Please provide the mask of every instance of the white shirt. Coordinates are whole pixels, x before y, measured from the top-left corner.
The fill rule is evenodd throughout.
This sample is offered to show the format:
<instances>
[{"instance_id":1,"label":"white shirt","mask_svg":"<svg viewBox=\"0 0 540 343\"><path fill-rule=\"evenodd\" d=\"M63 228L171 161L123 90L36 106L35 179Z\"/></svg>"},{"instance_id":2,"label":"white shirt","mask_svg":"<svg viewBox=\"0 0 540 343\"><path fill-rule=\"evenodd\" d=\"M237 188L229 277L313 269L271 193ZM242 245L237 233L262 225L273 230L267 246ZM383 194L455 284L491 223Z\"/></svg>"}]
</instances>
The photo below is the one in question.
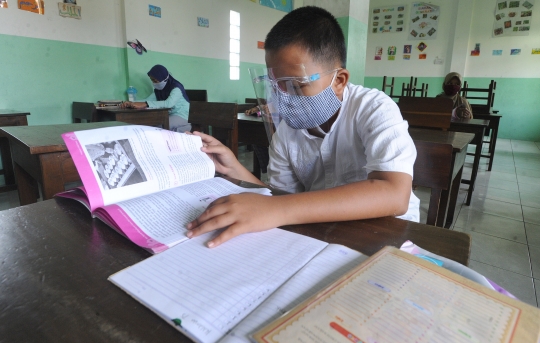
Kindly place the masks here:
<instances>
[{"instance_id":1,"label":"white shirt","mask_svg":"<svg viewBox=\"0 0 540 343\"><path fill-rule=\"evenodd\" d=\"M279 124L276 132L273 136L269 152L270 158L268 169L269 182L272 187L293 193L327 189L367 179L368 174L374 171L389 171L406 173L412 176L416 153L414 144L408 132L408 123L403 120L398 107L386 94L377 90L348 84L344 91L340 113L324 139L310 135L305 129L296 130L291 128L283 121ZM419 222L419 199L413 194L412 189L407 213L399 218Z\"/></svg>"}]
</instances>

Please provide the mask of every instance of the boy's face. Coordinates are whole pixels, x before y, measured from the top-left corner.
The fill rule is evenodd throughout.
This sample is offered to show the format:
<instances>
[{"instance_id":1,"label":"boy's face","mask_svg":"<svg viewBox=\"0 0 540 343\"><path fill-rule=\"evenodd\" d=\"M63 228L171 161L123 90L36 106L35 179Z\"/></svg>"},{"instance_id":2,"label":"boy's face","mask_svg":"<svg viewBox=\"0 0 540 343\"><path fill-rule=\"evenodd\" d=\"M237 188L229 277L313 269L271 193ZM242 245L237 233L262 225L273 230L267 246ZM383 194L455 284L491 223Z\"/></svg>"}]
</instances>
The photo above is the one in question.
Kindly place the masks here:
<instances>
[{"instance_id":1,"label":"boy's face","mask_svg":"<svg viewBox=\"0 0 540 343\"><path fill-rule=\"evenodd\" d=\"M304 77L306 74L311 75L317 73L321 74L320 79L311 82L309 87L302 89L303 95L308 96L317 95L330 85L333 79L332 88L338 99L343 100L343 92L349 78L349 72L345 69L341 69L334 73L327 73L332 70L340 68L340 64L330 65L323 65L313 60L310 53L300 46L293 44L272 52L267 50L266 55L266 62L267 68L273 68L275 78L292 77ZM306 69L299 69L297 65L305 65Z\"/></svg>"}]
</instances>

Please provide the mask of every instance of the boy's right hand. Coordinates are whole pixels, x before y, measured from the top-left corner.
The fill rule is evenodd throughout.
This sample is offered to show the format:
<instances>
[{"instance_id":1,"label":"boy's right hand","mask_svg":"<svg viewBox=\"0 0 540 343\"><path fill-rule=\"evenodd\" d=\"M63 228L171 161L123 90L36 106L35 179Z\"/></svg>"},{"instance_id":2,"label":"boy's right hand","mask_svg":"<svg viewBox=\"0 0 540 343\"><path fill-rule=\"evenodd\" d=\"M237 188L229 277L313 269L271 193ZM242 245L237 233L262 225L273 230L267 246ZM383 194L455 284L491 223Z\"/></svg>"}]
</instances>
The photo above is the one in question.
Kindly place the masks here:
<instances>
[{"instance_id":1,"label":"boy's right hand","mask_svg":"<svg viewBox=\"0 0 540 343\"><path fill-rule=\"evenodd\" d=\"M206 153L211 158L215 165L216 171L221 174L235 178L238 178L236 174L239 167L243 168L232 151L215 138L209 135L194 130L193 134L202 138L203 146L201 150Z\"/></svg>"}]
</instances>

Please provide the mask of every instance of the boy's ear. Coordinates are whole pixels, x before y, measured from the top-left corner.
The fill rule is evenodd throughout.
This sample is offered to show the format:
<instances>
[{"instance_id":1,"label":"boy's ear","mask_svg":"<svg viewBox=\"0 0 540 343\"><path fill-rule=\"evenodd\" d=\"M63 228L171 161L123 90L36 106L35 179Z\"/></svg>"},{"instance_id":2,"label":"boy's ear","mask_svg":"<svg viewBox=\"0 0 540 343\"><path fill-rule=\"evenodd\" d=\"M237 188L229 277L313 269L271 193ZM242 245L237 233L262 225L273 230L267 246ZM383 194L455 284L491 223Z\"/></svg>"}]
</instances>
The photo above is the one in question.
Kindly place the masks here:
<instances>
[{"instance_id":1,"label":"boy's ear","mask_svg":"<svg viewBox=\"0 0 540 343\"><path fill-rule=\"evenodd\" d=\"M337 97L341 100L342 100L342 96L345 88L347 86L350 75L349 71L347 69L343 68L338 71L335 80L333 84L333 89Z\"/></svg>"}]
</instances>

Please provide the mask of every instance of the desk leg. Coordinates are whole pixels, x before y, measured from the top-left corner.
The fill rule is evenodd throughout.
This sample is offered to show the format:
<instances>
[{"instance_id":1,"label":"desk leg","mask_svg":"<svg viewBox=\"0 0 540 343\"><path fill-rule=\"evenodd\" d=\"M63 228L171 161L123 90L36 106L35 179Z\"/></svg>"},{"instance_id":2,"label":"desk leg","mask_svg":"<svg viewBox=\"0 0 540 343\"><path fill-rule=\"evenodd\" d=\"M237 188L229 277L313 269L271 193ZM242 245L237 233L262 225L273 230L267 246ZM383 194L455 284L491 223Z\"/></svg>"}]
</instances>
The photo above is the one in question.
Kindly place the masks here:
<instances>
[{"instance_id":1,"label":"desk leg","mask_svg":"<svg viewBox=\"0 0 540 343\"><path fill-rule=\"evenodd\" d=\"M454 216L460 184L461 179L463 170L463 165L454 179L451 186L450 200L448 204L448 208L446 216L446 219L444 227L449 228L453 224Z\"/></svg>"},{"instance_id":2,"label":"desk leg","mask_svg":"<svg viewBox=\"0 0 540 343\"><path fill-rule=\"evenodd\" d=\"M254 148L253 151L253 164L252 162L253 170L252 174L260 180L261 178L261 169L260 164Z\"/></svg>"},{"instance_id":3,"label":"desk leg","mask_svg":"<svg viewBox=\"0 0 540 343\"><path fill-rule=\"evenodd\" d=\"M63 166L65 158L64 154L56 154L43 154L39 155L42 174L42 180L43 200L47 200L53 198L54 195L65 190L65 182Z\"/></svg>"},{"instance_id":4,"label":"desk leg","mask_svg":"<svg viewBox=\"0 0 540 343\"><path fill-rule=\"evenodd\" d=\"M4 172L4 177L6 185L7 186L15 185L15 175L14 177L12 158L9 144L9 140L5 137L0 137L0 150L2 161L3 168Z\"/></svg>"},{"instance_id":5,"label":"desk leg","mask_svg":"<svg viewBox=\"0 0 540 343\"><path fill-rule=\"evenodd\" d=\"M431 194L429 204L426 224L429 225L436 225L440 206L442 190L440 189L431 189Z\"/></svg>"},{"instance_id":6,"label":"desk leg","mask_svg":"<svg viewBox=\"0 0 540 343\"><path fill-rule=\"evenodd\" d=\"M38 202L36 194L39 194L37 183L27 172L16 163L14 163L14 171L18 186L18 190L20 205L22 206Z\"/></svg>"},{"instance_id":7,"label":"desk leg","mask_svg":"<svg viewBox=\"0 0 540 343\"><path fill-rule=\"evenodd\" d=\"M481 155L482 148L483 142L482 144L483 138L483 132L479 140L480 142L476 144L476 147L474 157L472 172L470 181L468 180L462 180L462 183L468 184L469 185L467 197L465 205L470 206L473 190L474 192L475 182L479 166Z\"/></svg>"},{"instance_id":8,"label":"desk leg","mask_svg":"<svg viewBox=\"0 0 540 343\"><path fill-rule=\"evenodd\" d=\"M488 171L491 171L492 169L493 162L494 158L496 143L498 132L498 122L497 124L492 130L492 135L489 147L489 152L490 156L488 168Z\"/></svg>"}]
</instances>

